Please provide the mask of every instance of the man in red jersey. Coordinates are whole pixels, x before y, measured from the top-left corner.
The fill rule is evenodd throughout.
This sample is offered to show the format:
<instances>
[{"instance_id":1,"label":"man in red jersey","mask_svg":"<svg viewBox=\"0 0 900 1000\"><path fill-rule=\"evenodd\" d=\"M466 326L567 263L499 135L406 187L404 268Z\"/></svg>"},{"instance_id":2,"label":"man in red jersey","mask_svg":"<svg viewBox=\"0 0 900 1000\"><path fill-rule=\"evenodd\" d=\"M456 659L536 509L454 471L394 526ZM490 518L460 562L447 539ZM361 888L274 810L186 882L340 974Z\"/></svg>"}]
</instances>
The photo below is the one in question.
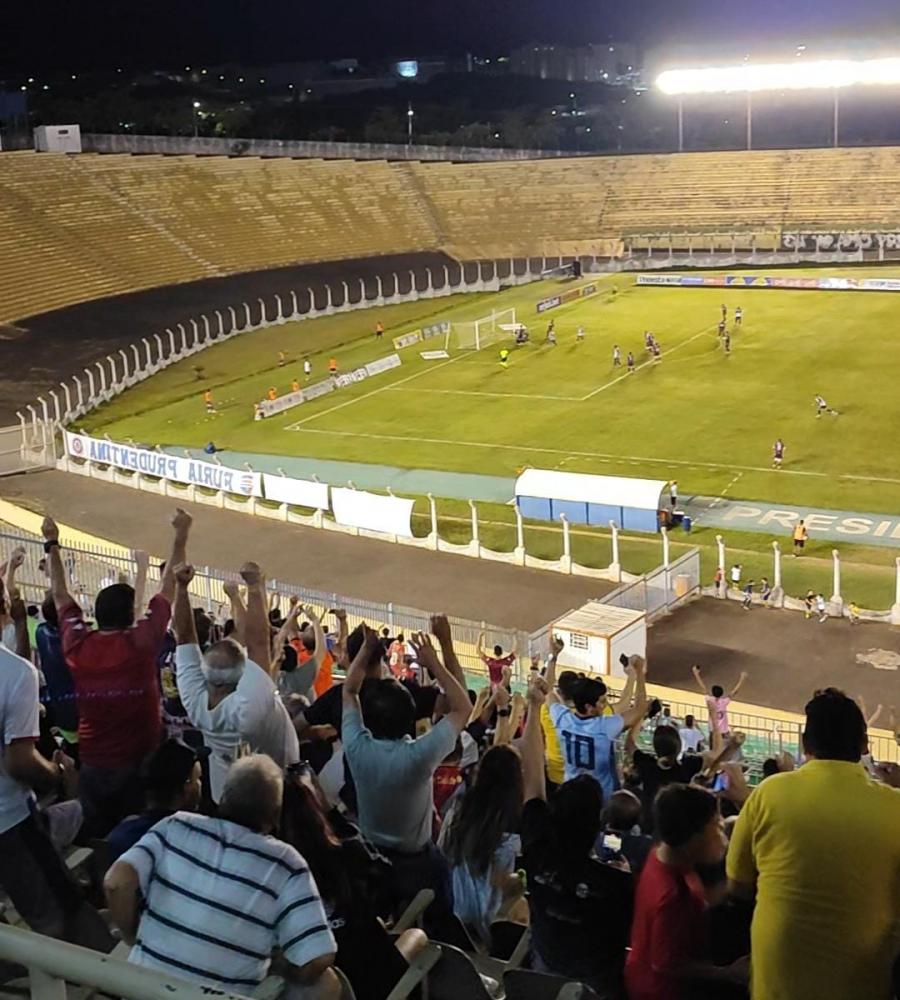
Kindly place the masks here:
<instances>
[{"instance_id":1,"label":"man in red jersey","mask_svg":"<svg viewBox=\"0 0 900 1000\"><path fill-rule=\"evenodd\" d=\"M79 712L80 796L84 808L86 831L100 838L127 815L141 810L142 794L138 773L142 760L159 745L163 737L157 658L168 626L175 585L173 567L185 561L185 549L192 518L179 508L173 517L174 538L171 555L165 566L159 592L150 600L147 614L135 623L134 588L119 582L100 591L94 603L98 629L92 630L84 620L82 610L68 592L60 550L59 529L50 517L42 525L50 575L51 592L58 614L63 653L71 669Z\"/></svg>"}]
</instances>

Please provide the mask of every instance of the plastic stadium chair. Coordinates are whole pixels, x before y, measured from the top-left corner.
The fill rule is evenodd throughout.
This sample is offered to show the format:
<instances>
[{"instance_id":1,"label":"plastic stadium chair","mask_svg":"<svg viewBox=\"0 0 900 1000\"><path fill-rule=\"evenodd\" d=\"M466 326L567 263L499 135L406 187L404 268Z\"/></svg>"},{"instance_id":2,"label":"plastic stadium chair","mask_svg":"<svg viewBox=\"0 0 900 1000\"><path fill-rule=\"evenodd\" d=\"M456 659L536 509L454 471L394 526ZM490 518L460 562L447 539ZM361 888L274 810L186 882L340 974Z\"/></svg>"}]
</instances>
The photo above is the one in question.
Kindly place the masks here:
<instances>
[{"instance_id":1,"label":"plastic stadium chair","mask_svg":"<svg viewBox=\"0 0 900 1000\"><path fill-rule=\"evenodd\" d=\"M582 983L557 976L523 969L511 969L504 974L503 981L507 1000L601 1000L598 994L588 986Z\"/></svg>"},{"instance_id":2,"label":"plastic stadium chair","mask_svg":"<svg viewBox=\"0 0 900 1000\"><path fill-rule=\"evenodd\" d=\"M439 942L440 958L431 971L427 980L427 993L429 1000L498 1000L502 995L502 989L498 979L480 974L470 956L457 947Z\"/></svg>"}]
</instances>

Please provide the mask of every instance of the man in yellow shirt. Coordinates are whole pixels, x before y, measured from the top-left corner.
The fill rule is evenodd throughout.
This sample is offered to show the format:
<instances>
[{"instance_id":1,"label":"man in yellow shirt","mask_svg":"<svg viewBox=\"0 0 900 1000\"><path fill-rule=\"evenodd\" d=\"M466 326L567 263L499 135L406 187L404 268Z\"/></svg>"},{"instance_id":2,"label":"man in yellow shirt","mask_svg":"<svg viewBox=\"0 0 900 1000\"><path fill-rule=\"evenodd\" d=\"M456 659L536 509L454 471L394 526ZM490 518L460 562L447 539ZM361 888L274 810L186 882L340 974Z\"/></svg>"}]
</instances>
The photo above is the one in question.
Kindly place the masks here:
<instances>
[{"instance_id":1,"label":"man in yellow shirt","mask_svg":"<svg viewBox=\"0 0 900 1000\"><path fill-rule=\"evenodd\" d=\"M808 761L799 770L773 775L754 790L739 815L728 852L727 872L736 896L757 896L751 934L751 983L753 1000L887 1000L891 995L891 967L900 946L900 790L870 778L859 761L868 748L865 719L854 701L833 688L818 692L807 705L803 744Z\"/></svg>"}]
</instances>

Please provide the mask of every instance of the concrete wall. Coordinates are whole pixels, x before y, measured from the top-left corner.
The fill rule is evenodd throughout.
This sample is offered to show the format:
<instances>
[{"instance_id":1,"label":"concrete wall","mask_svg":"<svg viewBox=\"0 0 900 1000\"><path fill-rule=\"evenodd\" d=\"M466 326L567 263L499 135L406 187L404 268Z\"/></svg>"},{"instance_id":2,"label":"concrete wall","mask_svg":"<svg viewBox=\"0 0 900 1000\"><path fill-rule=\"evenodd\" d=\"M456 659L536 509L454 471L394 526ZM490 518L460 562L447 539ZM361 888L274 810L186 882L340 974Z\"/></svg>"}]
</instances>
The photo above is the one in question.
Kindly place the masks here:
<instances>
[{"instance_id":1,"label":"concrete wall","mask_svg":"<svg viewBox=\"0 0 900 1000\"><path fill-rule=\"evenodd\" d=\"M83 152L178 154L309 158L466 161L471 162L534 159L556 157L569 157L580 154L558 151L411 145L295 141L178 136L151 136L124 134L82 134Z\"/></svg>"}]
</instances>

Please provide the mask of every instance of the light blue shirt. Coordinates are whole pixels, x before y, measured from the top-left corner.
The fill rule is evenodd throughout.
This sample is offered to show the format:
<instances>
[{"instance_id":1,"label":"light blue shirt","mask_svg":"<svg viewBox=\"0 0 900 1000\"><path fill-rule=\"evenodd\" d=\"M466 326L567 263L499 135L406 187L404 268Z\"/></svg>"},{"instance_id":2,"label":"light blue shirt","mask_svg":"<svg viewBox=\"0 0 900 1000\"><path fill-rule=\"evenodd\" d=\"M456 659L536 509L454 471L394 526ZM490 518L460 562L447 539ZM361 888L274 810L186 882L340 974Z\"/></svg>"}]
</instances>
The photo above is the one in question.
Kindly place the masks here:
<instances>
[{"instance_id":1,"label":"light blue shirt","mask_svg":"<svg viewBox=\"0 0 900 1000\"><path fill-rule=\"evenodd\" d=\"M560 746L564 757L566 782L581 774L590 774L601 784L605 798L616 790L617 782L613 767L613 743L625 727L621 715L612 715L583 718L559 703L549 705L550 716L559 734Z\"/></svg>"},{"instance_id":2,"label":"light blue shirt","mask_svg":"<svg viewBox=\"0 0 900 1000\"><path fill-rule=\"evenodd\" d=\"M359 708L344 703L342 715L342 740L344 756L349 765L356 789L359 825L364 836L376 846L408 853L420 852L432 841L433 777L435 769L456 746L458 733L448 718L442 719L425 735L415 740L408 736L399 740L376 739L364 725Z\"/></svg>"}]
</instances>

